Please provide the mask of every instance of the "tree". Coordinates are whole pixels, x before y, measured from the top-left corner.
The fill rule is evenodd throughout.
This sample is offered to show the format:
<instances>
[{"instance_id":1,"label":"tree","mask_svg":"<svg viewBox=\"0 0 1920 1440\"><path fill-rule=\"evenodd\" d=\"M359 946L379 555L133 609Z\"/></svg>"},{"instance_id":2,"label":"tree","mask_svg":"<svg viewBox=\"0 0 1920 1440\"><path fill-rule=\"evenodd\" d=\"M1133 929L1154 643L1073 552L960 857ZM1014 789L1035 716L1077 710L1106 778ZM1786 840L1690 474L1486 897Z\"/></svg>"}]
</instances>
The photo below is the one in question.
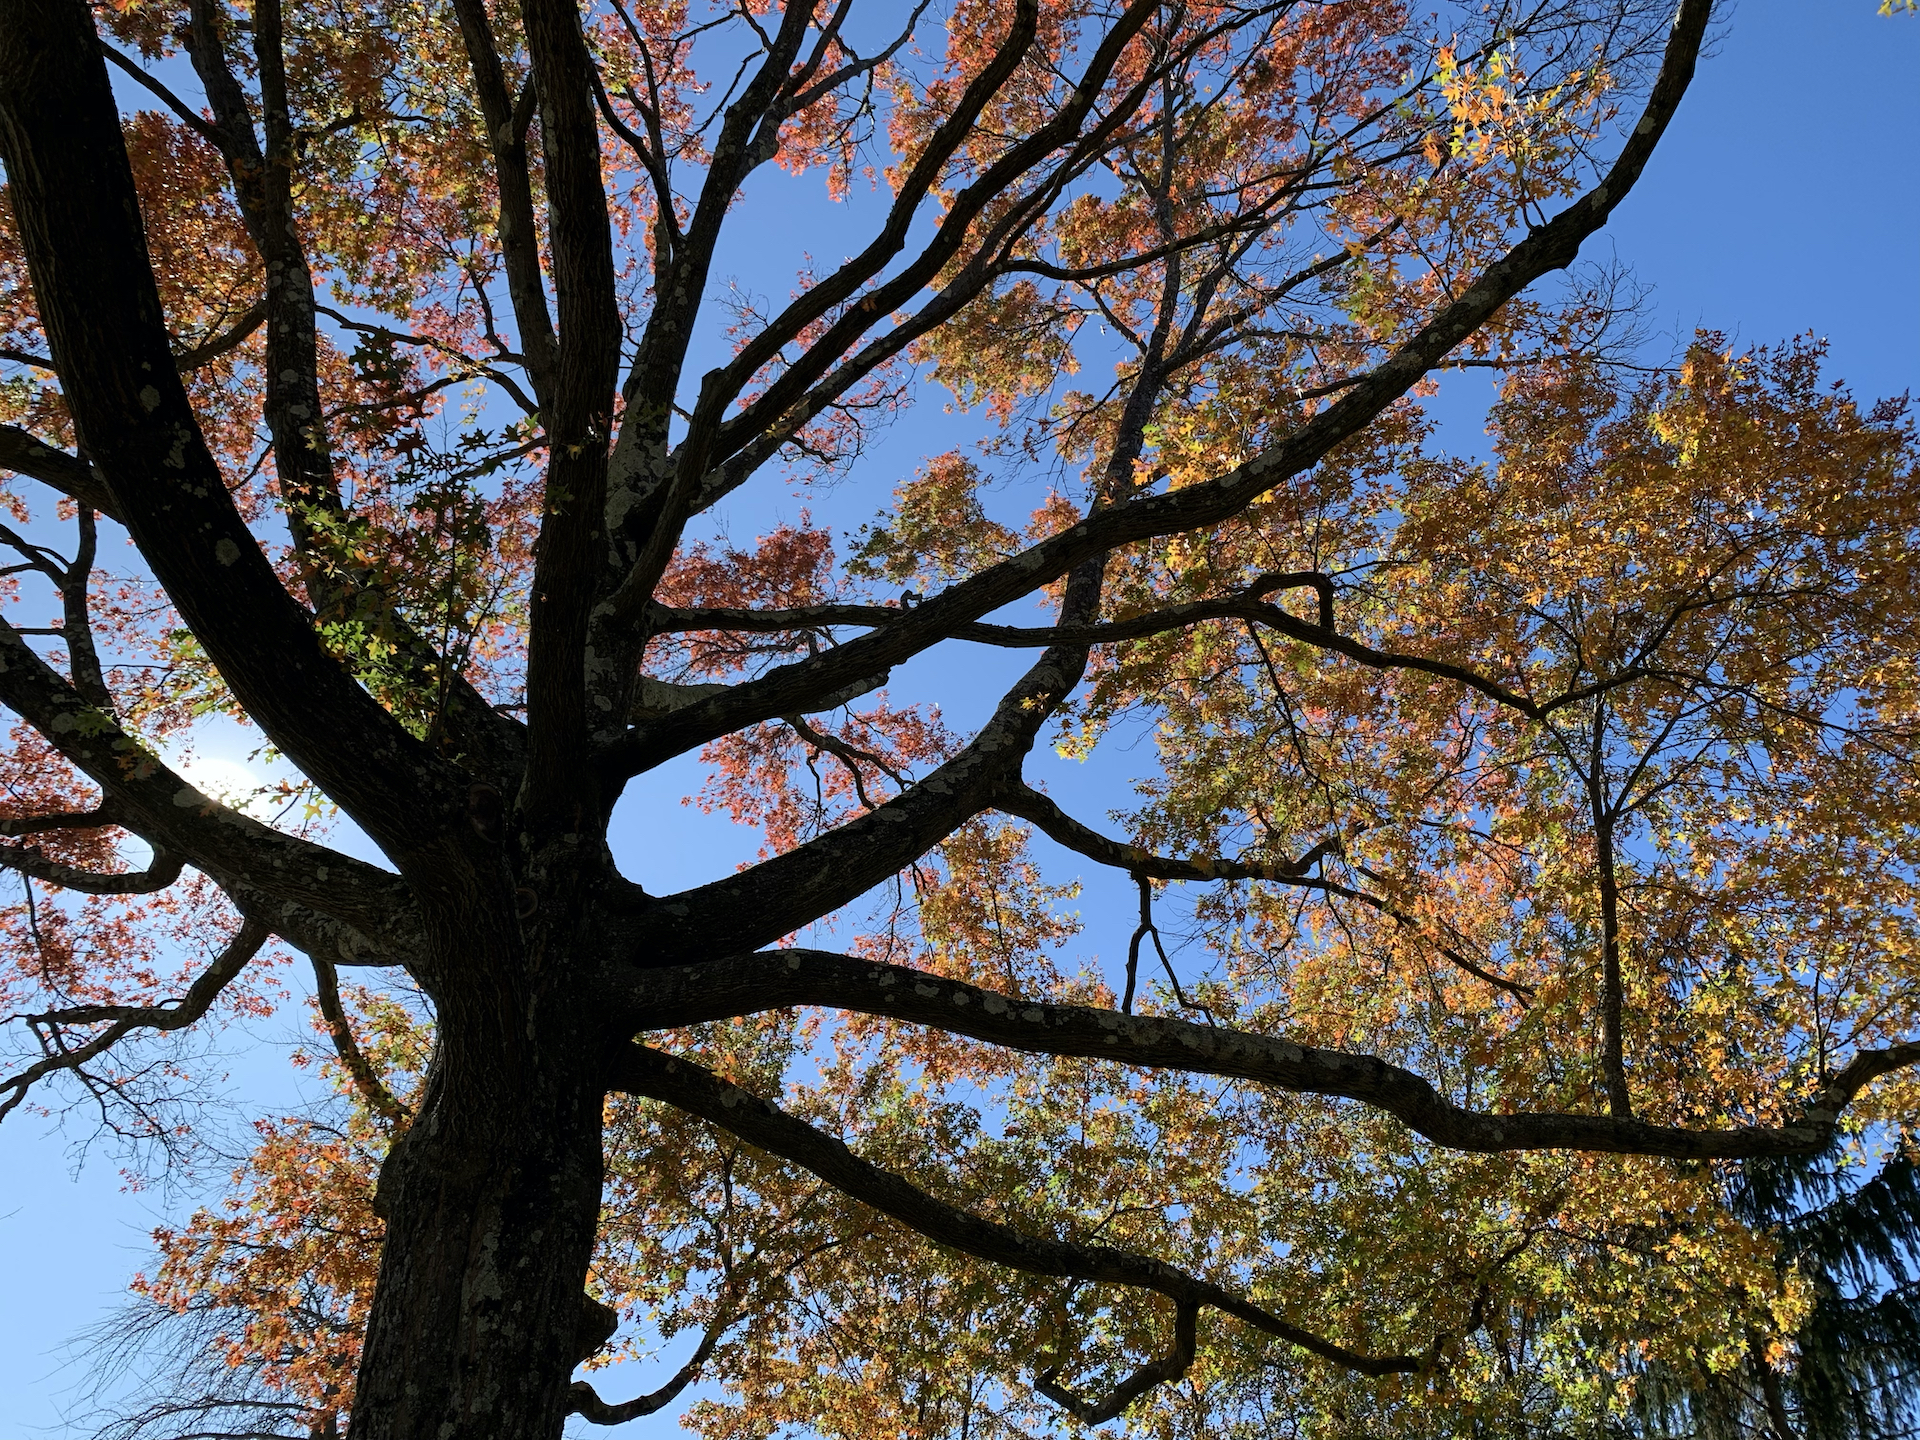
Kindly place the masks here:
<instances>
[{"instance_id":1,"label":"tree","mask_svg":"<svg viewBox=\"0 0 1920 1440\"><path fill-rule=\"evenodd\" d=\"M7 764L9 1007L32 1042L0 1104L66 1083L130 1134L177 1134L181 1061L152 1038L268 1001L276 944L305 953L349 1113L337 1127L266 1126L233 1205L166 1236L153 1299L207 1324L243 1382L133 1423L220 1412L361 1437L539 1436L646 1412L712 1368L742 1399L703 1413L716 1433L1021 1433L1119 1418L1159 1433L1508 1431L1601 1421L1650 1364L1713 1378L1786 1363L1817 1292L1805 1236L1729 1195L1728 1163L1906 1152L1914 1042L1915 437L1901 404L1855 407L1807 344L1743 354L1705 335L1678 367L1632 378L1608 276L1539 296L1632 187L1684 95L1709 24L1709 1L1549 0L1425 16L1394 4L957 4L936 28L926 7L631 5L84 5L0 5L0 148L8 183L5 465L28 482L1 537L61 599L57 626L0 625L0 701L18 717ZM750 178L769 164L885 189L872 237L779 305L735 297L726 352L699 374L718 253ZM809 521L732 548L703 526L743 486L845 474L925 378L989 421L980 447L931 456L844 553ZM706 801L763 827L768 851L734 876L659 897L613 863L608 824L630 781L695 750L712 766ZM161 752L210 713L244 716L302 775L272 825L195 788ZM1122 837L1070 814L1022 775L1042 738L1079 754L1144 716L1157 750ZM1028 853L1034 833L1136 885L1140 917L1123 975L1060 972L1070 892ZM880 694L896 666L963 643L1038 653L970 736ZM663 1391L615 1404L572 1377L627 1314L704 1337ZM1506 375L1486 465L1439 453L1416 400L1461 366ZM1168 886L1188 886L1216 974L1180 980L1159 921ZM1049 473L1030 518L994 515L994 481ZM125 530L140 565L102 586L99 519ZM384 865L326 843L329 806L366 833ZM338 966L372 967L418 992L341 990ZM830 916L858 932L843 954L796 941ZM1059 394L1054 380L1098 359L1112 383ZM160 107L123 116L113 74ZM1048 624L998 613L1039 598Z\"/></svg>"},{"instance_id":2,"label":"tree","mask_svg":"<svg viewBox=\"0 0 1920 1440\"><path fill-rule=\"evenodd\" d=\"M1744 1363L1720 1375L1651 1374L1638 1399L1643 1432L1653 1436L1771 1434L1854 1440L1904 1433L1913 1415L1916 1316L1914 1273L1916 1199L1912 1161L1900 1153L1862 1184L1839 1185L1831 1167L1801 1159L1763 1159L1745 1163L1734 1206L1754 1222L1779 1229L1785 1263L1800 1265L1814 1292L1795 1335L1792 1363L1783 1369L1757 1345Z\"/></svg>"}]
</instances>

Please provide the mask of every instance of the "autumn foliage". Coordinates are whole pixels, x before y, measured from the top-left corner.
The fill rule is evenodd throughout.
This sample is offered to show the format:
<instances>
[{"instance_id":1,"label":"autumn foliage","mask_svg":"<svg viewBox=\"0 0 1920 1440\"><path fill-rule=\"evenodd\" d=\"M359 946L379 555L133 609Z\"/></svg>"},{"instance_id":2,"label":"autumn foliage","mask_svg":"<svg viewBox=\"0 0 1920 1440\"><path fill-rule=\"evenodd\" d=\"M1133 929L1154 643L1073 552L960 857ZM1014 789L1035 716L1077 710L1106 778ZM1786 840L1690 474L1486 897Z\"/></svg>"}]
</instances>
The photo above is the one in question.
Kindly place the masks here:
<instances>
[{"instance_id":1,"label":"autumn foliage","mask_svg":"<svg viewBox=\"0 0 1920 1440\"><path fill-rule=\"evenodd\" d=\"M117 1435L545 1436L677 1405L704 1436L1182 1436L1881 1435L1913 1396L1920 875L1920 441L1905 401L1856 402L1810 339L1752 346L1703 332L1677 357L1648 357L1616 274L1576 264L1682 101L1710 8L1599 0L1427 10L1391 3L842 5L117 3L0 7L0 331L1 601L0 862L19 882L0 914L10 1061L0 1113L78 1103L134 1146L187 1155L200 1117L193 1039L311 992L313 1108L260 1121L225 1193L167 1230L136 1286L138 1334L186 1336L182 1371L113 1419ZM735 873L661 896L630 825L670 848L683 808L620 806L627 783L685 755L701 766L686 802L753 829L759 853ZM254 726L294 777L242 796L195 786L192 747L226 722ZM1108 814L1071 813L1036 780L1042 752L1126 759ZM784 249L778 212L803 183L851 227L840 265ZM1473 371L1499 381L1478 454L1421 403ZM725 284L720 238L749 227L792 282L777 302ZM1021 656L993 706L938 668L969 645ZM1081 886L1120 881L1126 949L1095 953ZM623 1401L593 1372L665 1355L654 1390ZM923 446L915 417L946 405L973 431ZM85 160L99 203L44 178Z\"/></svg>"}]
</instances>

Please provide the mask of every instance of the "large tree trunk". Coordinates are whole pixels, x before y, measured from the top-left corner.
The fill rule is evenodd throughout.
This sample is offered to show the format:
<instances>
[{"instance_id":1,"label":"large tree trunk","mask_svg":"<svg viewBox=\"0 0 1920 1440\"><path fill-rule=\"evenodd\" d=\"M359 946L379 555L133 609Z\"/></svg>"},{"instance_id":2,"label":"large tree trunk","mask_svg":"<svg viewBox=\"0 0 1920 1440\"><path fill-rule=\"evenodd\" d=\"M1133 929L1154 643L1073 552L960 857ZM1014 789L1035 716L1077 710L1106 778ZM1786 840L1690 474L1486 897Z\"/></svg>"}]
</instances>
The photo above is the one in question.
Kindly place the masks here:
<instances>
[{"instance_id":1,"label":"large tree trunk","mask_svg":"<svg viewBox=\"0 0 1920 1440\"><path fill-rule=\"evenodd\" d=\"M379 1191L387 1232L353 1408L354 1440L556 1440L563 1429L571 1371L606 1335L594 1329L584 1290L603 1193L601 1046L586 1023L529 1006L474 1004L466 997L441 1006L437 1049L420 1112L384 1166Z\"/></svg>"}]
</instances>

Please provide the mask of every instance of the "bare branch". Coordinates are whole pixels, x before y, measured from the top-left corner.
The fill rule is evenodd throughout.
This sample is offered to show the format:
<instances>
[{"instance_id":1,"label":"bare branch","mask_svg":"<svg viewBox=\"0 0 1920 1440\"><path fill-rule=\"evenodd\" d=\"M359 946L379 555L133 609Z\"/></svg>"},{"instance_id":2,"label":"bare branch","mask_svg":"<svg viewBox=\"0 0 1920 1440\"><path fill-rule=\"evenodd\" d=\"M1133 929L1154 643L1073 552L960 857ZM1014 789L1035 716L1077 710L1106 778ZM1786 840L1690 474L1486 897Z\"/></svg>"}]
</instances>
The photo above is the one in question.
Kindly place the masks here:
<instances>
[{"instance_id":1,"label":"bare branch","mask_svg":"<svg viewBox=\"0 0 1920 1440\"><path fill-rule=\"evenodd\" d=\"M187 349L176 352L176 366L183 373L196 369L237 348L257 332L265 322L268 314L266 301L262 298L236 317L228 328Z\"/></svg>"},{"instance_id":2,"label":"bare branch","mask_svg":"<svg viewBox=\"0 0 1920 1440\"><path fill-rule=\"evenodd\" d=\"M224 153L223 137L218 129L190 107L169 88L134 61L111 46L102 43L101 50L107 60L160 100L185 125Z\"/></svg>"},{"instance_id":3,"label":"bare branch","mask_svg":"<svg viewBox=\"0 0 1920 1440\"><path fill-rule=\"evenodd\" d=\"M0 360L22 365L57 374L57 369L52 359L37 352L27 351L10 346L0 347Z\"/></svg>"},{"instance_id":4,"label":"bare branch","mask_svg":"<svg viewBox=\"0 0 1920 1440\"><path fill-rule=\"evenodd\" d=\"M1150 938L1173 991L1177 1003L1184 1009L1198 1011L1206 1016L1209 1024L1216 1023L1211 1010L1188 999L1168 956L1153 916L1152 901L1152 883L1145 874L1135 874L1139 898L1139 922L1129 941L1125 989L1120 1006L1121 1014L1131 1014L1136 985L1141 941Z\"/></svg>"},{"instance_id":5,"label":"bare branch","mask_svg":"<svg viewBox=\"0 0 1920 1440\"><path fill-rule=\"evenodd\" d=\"M23 1102L33 1083L59 1071L77 1071L135 1030L171 1031L183 1028L203 1016L217 997L241 972L272 933L265 924L247 918L234 937L179 1001L155 1007L105 1006L76 1007L27 1017L48 1053L45 1058L0 1082L0 1119ZM68 1048L61 1033L64 1026L107 1023L107 1029L76 1047Z\"/></svg>"},{"instance_id":6,"label":"bare branch","mask_svg":"<svg viewBox=\"0 0 1920 1440\"><path fill-rule=\"evenodd\" d=\"M1185 860L1160 856L1102 835L1071 817L1048 797L1023 784L1007 788L993 802L1003 812L1029 821L1061 846L1142 880L1208 882L1248 880L1287 885L1355 901L1395 921L1402 928L1421 935L1441 956L1465 972L1514 996L1524 1006L1531 1002L1533 988L1489 970L1431 934L1430 928L1387 898L1309 872L1324 856L1344 854L1344 842L1338 835L1319 842L1297 861L1266 862L1206 857ZM1142 936L1151 930L1150 917L1144 910ZM1129 961L1130 983L1135 961L1136 937Z\"/></svg>"},{"instance_id":7,"label":"bare branch","mask_svg":"<svg viewBox=\"0 0 1920 1440\"><path fill-rule=\"evenodd\" d=\"M527 771L523 820L537 827L564 832L571 817L599 803L585 751L590 727L586 668L582 663L595 591L607 549L603 534L612 402L617 383L623 335L592 80L595 72L574 0L528 0L520 7L538 94L549 241L556 278L557 344L552 388L540 398L549 447L543 511L530 600L526 659Z\"/></svg>"},{"instance_id":8,"label":"bare branch","mask_svg":"<svg viewBox=\"0 0 1920 1440\"><path fill-rule=\"evenodd\" d=\"M109 801L103 801L101 805L90 811L61 813L47 815L0 818L0 835L9 837L60 831L105 828L121 824L117 808Z\"/></svg>"},{"instance_id":9,"label":"bare branch","mask_svg":"<svg viewBox=\"0 0 1920 1440\"><path fill-rule=\"evenodd\" d=\"M113 702L94 636L90 606L92 574L97 553L97 517L90 508L79 505L76 519L79 541L74 559L59 583L63 606L62 633L68 649L70 671L76 692L103 712L112 712Z\"/></svg>"},{"instance_id":10,"label":"bare branch","mask_svg":"<svg viewBox=\"0 0 1920 1440\"><path fill-rule=\"evenodd\" d=\"M1193 602L1106 624L1071 627L1017 627L971 623L957 627L948 637L1014 647L1040 647L1051 644L1095 644L1137 638L1211 618L1239 616L1237 609L1219 610L1208 607L1232 606L1287 588L1313 588L1319 596L1320 629L1332 630L1335 589L1332 578L1318 572L1280 572L1259 576L1239 594L1216 601ZM770 633L835 626L877 627L900 620L904 610L900 606L828 603L809 606L767 610L733 607L674 608L655 604L649 612L648 625L654 633L706 630L748 633Z\"/></svg>"},{"instance_id":11,"label":"bare branch","mask_svg":"<svg viewBox=\"0 0 1920 1440\"><path fill-rule=\"evenodd\" d=\"M556 343L542 274L525 137L526 129L509 91L484 0L453 0L493 157L498 208L496 231L529 380L541 405L549 402Z\"/></svg>"},{"instance_id":12,"label":"bare branch","mask_svg":"<svg viewBox=\"0 0 1920 1440\"><path fill-rule=\"evenodd\" d=\"M113 820L213 877L229 894L261 896L273 909L289 903L325 915L379 940L380 947L404 954L415 944L417 913L410 891L399 877L323 845L279 832L203 794L107 713L90 704L0 617L0 703L26 719L103 792L103 806L112 806Z\"/></svg>"},{"instance_id":13,"label":"bare branch","mask_svg":"<svg viewBox=\"0 0 1920 1440\"><path fill-rule=\"evenodd\" d=\"M969 744L916 785L824 835L727 878L655 901L631 920L632 939L670 954L697 954L767 943L878 885L929 850L957 826L993 804L993 794L1017 769L1045 722L1080 680L1089 654L1085 647L1048 648L1002 698L993 715ZM1089 578L1097 604L1098 569ZM1063 606L1075 605L1074 581Z\"/></svg>"},{"instance_id":14,"label":"bare branch","mask_svg":"<svg viewBox=\"0 0 1920 1440\"><path fill-rule=\"evenodd\" d=\"M1174 1326L1174 1346L1165 1357L1142 1364L1099 1401L1085 1401L1058 1383L1059 1366L1049 1367L1035 1375L1034 1389L1085 1424L1097 1425L1118 1417L1135 1401L1154 1388L1184 1376L1195 1360L1199 1303L1190 1299L1177 1302Z\"/></svg>"},{"instance_id":15,"label":"bare branch","mask_svg":"<svg viewBox=\"0 0 1920 1440\"><path fill-rule=\"evenodd\" d=\"M1039 16L1036 0L1015 0L1010 26L989 60L968 85L896 187L886 220L864 250L792 301L728 363L724 387L715 387L714 398L723 404L790 342L849 298L902 250L918 209L937 182L944 167L969 136L978 117L1018 68L1036 34ZM929 245L928 256L949 255L987 197L1000 195L1030 159L1046 153L1061 135L1070 134L1092 99L1092 93L1076 94L1077 110L1071 117L1064 111L1024 143L1022 163L1002 162L951 202L939 226L947 243ZM1138 0L1102 46L1108 67L1152 6ZM846 343L833 344L838 325L812 349L822 354L841 354ZM909 269L933 274L940 266L921 257ZM907 293L920 287L916 279Z\"/></svg>"},{"instance_id":16,"label":"bare branch","mask_svg":"<svg viewBox=\"0 0 1920 1440\"><path fill-rule=\"evenodd\" d=\"M0 425L0 467L39 481L66 496L116 520L119 516L103 475L86 460L43 442L25 430L13 425Z\"/></svg>"},{"instance_id":17,"label":"bare branch","mask_svg":"<svg viewBox=\"0 0 1920 1440\"><path fill-rule=\"evenodd\" d=\"M1330 576L1289 573L1259 577L1245 590L1234 596L1179 604L1114 621L1075 626L1019 627L971 621L954 624L930 644L949 639L1010 648L1124 643L1213 620L1237 619L1265 625L1290 637L1382 670L1412 670L1457 682L1536 721L1610 690L1647 678L1653 671L1637 665L1539 702L1467 666L1431 657L1377 648L1333 630L1334 590ZM657 607L656 628L662 631L708 630L763 633L831 626L884 626L901 624L909 611L891 606L824 604L785 610ZM1257 598L1278 589L1310 587L1319 591L1319 624L1303 620Z\"/></svg>"},{"instance_id":18,"label":"bare branch","mask_svg":"<svg viewBox=\"0 0 1920 1440\"><path fill-rule=\"evenodd\" d=\"M240 315L229 328L193 346L174 349L176 367L183 375L240 346L257 331L266 319L265 301L255 303ZM0 347L0 359L31 366L57 374L58 370L50 357L9 347Z\"/></svg>"}]
</instances>

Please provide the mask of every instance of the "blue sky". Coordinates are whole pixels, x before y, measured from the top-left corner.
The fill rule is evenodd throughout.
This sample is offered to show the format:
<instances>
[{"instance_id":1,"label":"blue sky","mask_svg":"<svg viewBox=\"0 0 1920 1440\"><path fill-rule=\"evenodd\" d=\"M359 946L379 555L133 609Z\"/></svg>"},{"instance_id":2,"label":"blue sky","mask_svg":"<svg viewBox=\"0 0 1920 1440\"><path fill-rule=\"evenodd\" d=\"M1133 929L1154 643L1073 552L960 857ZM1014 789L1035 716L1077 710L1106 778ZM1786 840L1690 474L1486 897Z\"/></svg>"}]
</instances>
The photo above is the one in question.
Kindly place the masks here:
<instances>
[{"instance_id":1,"label":"blue sky","mask_svg":"<svg viewBox=\"0 0 1920 1440\"><path fill-rule=\"evenodd\" d=\"M1723 10L1722 35L1644 178L1585 256L1624 263L1647 286L1656 352L1681 345L1697 325L1725 330L1739 343L1773 342L1810 331L1831 342L1830 371L1864 400L1916 387L1920 369L1920 17L1877 18L1874 0L1744 0ZM148 1260L148 1232L191 1195L126 1191L109 1151L78 1163L85 1116L64 1131L18 1113L0 1132L0 1440L59 1433L63 1401L80 1372L67 1364L72 1340L124 1300L126 1280ZM753 853L758 839L677 802L701 781L691 758L647 777L623 806L615 842L628 869L657 893L714 877ZM782 296L801 248L835 259L859 228L861 197L844 210L821 199L816 181L775 177L747 203L715 277ZM963 435L931 404L898 423L871 458L872 484L814 505L840 526L870 510L921 455L947 448ZM303 1019L292 1010L224 1046L234 1054L229 1088L242 1106L270 1113L295 1101L298 1088L283 1058ZM957 726L1011 657L975 655L931 662L899 680L909 693L942 695ZM1125 758L1080 767L1048 758L1045 780L1064 804L1091 817L1120 802ZM1123 948L1132 902L1130 887L1097 881L1082 898L1086 948L1108 956ZM740 501L726 518L735 539L749 540L772 520L797 516L802 500L770 492ZM1447 385L1437 404L1465 448L1487 383L1471 375ZM609 1376L602 1392L617 1399L660 1382L665 1367ZM678 1433L669 1412L623 1429L633 1437ZM1036 842L1055 874L1075 874L1079 863Z\"/></svg>"}]
</instances>

